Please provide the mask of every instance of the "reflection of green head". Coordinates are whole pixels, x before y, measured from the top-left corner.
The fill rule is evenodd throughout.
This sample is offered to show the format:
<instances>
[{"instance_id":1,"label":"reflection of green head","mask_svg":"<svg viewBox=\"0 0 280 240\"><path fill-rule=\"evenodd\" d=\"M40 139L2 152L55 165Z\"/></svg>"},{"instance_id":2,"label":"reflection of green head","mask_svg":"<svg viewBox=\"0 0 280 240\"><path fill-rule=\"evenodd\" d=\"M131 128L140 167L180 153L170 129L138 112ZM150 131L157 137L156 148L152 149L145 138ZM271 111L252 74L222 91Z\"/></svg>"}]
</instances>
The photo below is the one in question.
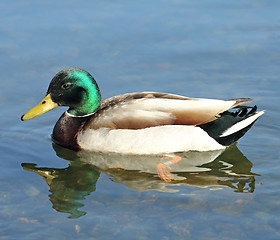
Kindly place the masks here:
<instances>
[{"instance_id":1,"label":"reflection of green head","mask_svg":"<svg viewBox=\"0 0 280 240\"><path fill-rule=\"evenodd\" d=\"M61 212L70 214L69 218L79 218L87 213L78 209L85 205L80 201L85 199L85 197L96 190L96 183L99 177L100 173L95 168L90 165L86 164L82 164L78 161L72 161L68 167L63 169L53 168L36 167L36 164L28 163L22 163L23 168L28 171L34 172L42 176L49 186L51 194L49 195L49 199L52 203L55 210ZM73 151L72 156L73 158Z\"/></svg>"},{"instance_id":2,"label":"reflection of green head","mask_svg":"<svg viewBox=\"0 0 280 240\"><path fill-rule=\"evenodd\" d=\"M50 94L52 100L56 103L61 106L69 106L68 114L69 113L75 116L81 116L93 113L99 107L101 99L99 88L96 82L92 76L87 72L79 68L69 68L61 71L55 75L51 82L47 93Z\"/></svg>"}]
</instances>

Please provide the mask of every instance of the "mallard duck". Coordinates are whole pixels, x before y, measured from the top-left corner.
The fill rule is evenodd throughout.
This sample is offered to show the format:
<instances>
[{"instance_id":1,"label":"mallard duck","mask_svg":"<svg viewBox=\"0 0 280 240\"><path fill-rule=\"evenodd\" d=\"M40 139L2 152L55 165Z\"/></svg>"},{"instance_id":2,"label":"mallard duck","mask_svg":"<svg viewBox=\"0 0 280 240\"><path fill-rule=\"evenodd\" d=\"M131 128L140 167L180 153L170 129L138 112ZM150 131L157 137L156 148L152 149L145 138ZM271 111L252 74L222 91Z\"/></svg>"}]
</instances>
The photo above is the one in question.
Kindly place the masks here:
<instances>
[{"instance_id":1,"label":"mallard duck","mask_svg":"<svg viewBox=\"0 0 280 240\"><path fill-rule=\"evenodd\" d=\"M54 142L64 147L77 151L83 150L120 153L125 154L157 154L190 151L206 151L223 149L237 141L254 123L265 111L257 112L257 107L245 107L240 104L251 102L250 98L244 98L225 100L191 98L167 93L149 92L135 92L112 97L101 102L101 96L99 88L94 78L85 70L78 68L69 68L61 71L55 75L50 84L46 95L37 106L31 109L21 117L21 120L27 120L38 116L58 106L68 106L69 108L58 120L53 130L52 137ZM234 111L228 111L233 108L238 108Z\"/></svg>"}]
</instances>

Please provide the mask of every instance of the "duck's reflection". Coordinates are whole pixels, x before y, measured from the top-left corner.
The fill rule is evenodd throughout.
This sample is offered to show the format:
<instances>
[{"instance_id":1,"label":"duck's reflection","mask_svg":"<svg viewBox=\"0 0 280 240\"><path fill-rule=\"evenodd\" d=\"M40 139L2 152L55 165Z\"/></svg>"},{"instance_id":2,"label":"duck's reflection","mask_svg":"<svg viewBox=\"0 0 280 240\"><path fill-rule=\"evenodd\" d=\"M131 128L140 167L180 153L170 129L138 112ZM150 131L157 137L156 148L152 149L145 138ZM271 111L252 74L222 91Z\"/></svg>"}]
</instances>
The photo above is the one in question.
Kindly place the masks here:
<instances>
[{"instance_id":1,"label":"duck's reflection","mask_svg":"<svg viewBox=\"0 0 280 240\"><path fill-rule=\"evenodd\" d=\"M96 187L96 183L99 177L100 172L96 170L93 166L77 164L75 162L71 162L71 163L68 167L64 169L52 168L37 168L36 164L26 163L22 163L23 169L34 172L42 176L45 181L49 185L51 194L50 193L49 198L53 205L54 209L60 212L69 213L71 218L77 218L86 214L86 212L78 210L81 207L85 205L77 200L83 200L86 196L95 191Z\"/></svg>"},{"instance_id":2,"label":"duck's reflection","mask_svg":"<svg viewBox=\"0 0 280 240\"><path fill-rule=\"evenodd\" d=\"M164 159L159 156L126 156L115 154L109 154L78 152L77 153L53 144L54 149L59 157L69 160L69 165L66 169L36 167L36 164L30 163L22 163L23 169L34 172L42 176L49 186L51 194L49 196L55 210L62 212L69 213L71 218L77 218L87 213L78 209L84 205L76 200L82 200L88 195L96 190L96 183L101 172L107 173L114 182L121 183L132 189L140 191L152 190L174 192L179 191L169 186L185 184L201 187L220 186L226 186L232 188L236 192L254 192L255 186L255 174L251 172L252 164L238 149L235 145L224 151L200 152L190 152L178 154L183 159L176 163L172 164L171 168L172 178L170 182L162 181L157 174L157 167Z\"/></svg>"}]
</instances>

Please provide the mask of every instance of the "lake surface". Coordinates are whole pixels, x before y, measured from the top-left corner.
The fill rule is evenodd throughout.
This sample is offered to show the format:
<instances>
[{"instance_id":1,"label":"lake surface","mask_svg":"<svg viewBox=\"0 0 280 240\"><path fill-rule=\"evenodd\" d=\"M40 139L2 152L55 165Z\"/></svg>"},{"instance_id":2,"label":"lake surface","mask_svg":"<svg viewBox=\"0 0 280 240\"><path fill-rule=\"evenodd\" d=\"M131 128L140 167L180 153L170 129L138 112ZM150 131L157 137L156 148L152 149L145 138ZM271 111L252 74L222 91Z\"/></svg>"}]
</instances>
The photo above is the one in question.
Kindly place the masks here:
<instances>
[{"instance_id":1,"label":"lake surface","mask_svg":"<svg viewBox=\"0 0 280 240\"><path fill-rule=\"evenodd\" d=\"M0 41L1 62L0 101L1 112L0 125L0 235L3 239L125 239L280 239L280 139L279 135L280 67L280 1L185 1L181 0L165 1L72 1L31 1L25 2L15 1L1 2ZM64 67L81 67L92 73L99 85L104 99L117 94L138 91L155 91L175 93L187 96L224 99L243 97L254 98L254 104L267 112L237 144L222 152L192 153L181 153L183 160L173 168L173 181L165 182L156 177L155 166L162 159L154 156L127 156L107 154L78 154L57 146L51 142L50 135L55 122L66 109L58 108L33 120L21 122L19 117L42 99L53 76Z\"/></svg>"}]
</instances>

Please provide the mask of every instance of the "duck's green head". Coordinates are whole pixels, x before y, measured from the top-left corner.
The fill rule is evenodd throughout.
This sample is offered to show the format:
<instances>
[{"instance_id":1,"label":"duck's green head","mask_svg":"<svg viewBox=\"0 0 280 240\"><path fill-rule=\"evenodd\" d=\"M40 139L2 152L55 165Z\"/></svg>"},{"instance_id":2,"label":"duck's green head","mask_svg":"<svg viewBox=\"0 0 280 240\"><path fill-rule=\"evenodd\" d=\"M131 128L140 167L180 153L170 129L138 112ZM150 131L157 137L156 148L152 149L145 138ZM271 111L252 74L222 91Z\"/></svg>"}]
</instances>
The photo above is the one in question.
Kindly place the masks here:
<instances>
[{"instance_id":1,"label":"duck's green head","mask_svg":"<svg viewBox=\"0 0 280 240\"><path fill-rule=\"evenodd\" d=\"M99 88L96 82L92 76L86 71L82 69L78 68L69 68L61 71L55 75L50 84L46 95L37 106L36 106L23 115L21 119L26 120L31 119L40 115L58 106L69 106L68 113L74 116L84 116L93 113L100 106L101 98Z\"/></svg>"}]
</instances>

